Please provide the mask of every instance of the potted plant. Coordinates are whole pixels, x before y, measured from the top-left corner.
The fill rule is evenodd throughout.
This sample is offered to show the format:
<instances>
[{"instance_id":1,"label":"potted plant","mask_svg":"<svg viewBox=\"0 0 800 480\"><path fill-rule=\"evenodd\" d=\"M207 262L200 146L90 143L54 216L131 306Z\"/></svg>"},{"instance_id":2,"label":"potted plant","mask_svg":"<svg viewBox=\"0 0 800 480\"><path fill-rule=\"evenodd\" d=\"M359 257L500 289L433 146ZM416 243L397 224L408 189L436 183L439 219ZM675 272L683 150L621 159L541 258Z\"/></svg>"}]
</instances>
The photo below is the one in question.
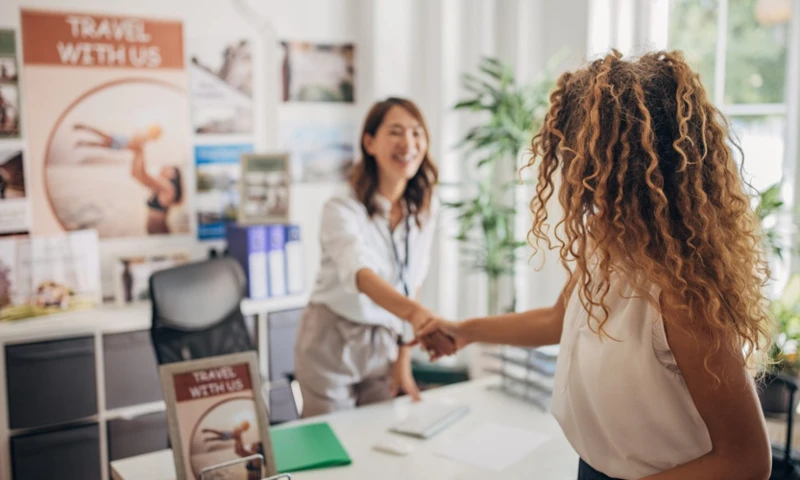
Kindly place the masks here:
<instances>
[{"instance_id":1,"label":"potted plant","mask_svg":"<svg viewBox=\"0 0 800 480\"><path fill-rule=\"evenodd\" d=\"M800 357L797 350L800 346L800 274L794 274L789 280L780 297L771 301L770 310L775 322L775 331L769 353L768 373L786 377L797 378L800 373ZM788 395L784 388L772 388L768 382L760 390L759 394L763 409L767 413L784 413L788 411ZM795 400L795 408L800 397Z\"/></svg>"},{"instance_id":2,"label":"potted plant","mask_svg":"<svg viewBox=\"0 0 800 480\"><path fill-rule=\"evenodd\" d=\"M790 381L797 379L800 374L800 357L797 350L800 343L800 274L794 274L790 278L780 294L770 301L769 309L773 320L772 344L768 353L768 363L766 367L767 381L761 385L758 392L763 411L767 414L785 414L789 409L789 393L781 382L770 382L768 377L777 375L786 378ZM781 216L787 213L780 195L780 183L769 186L758 194L755 212L761 224L764 252L772 258L783 259L786 246L781 230ZM797 396L792 407L796 409L800 396Z\"/></svg>"},{"instance_id":3,"label":"potted plant","mask_svg":"<svg viewBox=\"0 0 800 480\"><path fill-rule=\"evenodd\" d=\"M540 127L549 106L549 94L555 83L553 71L562 55L557 55L550 60L539 76L529 83L519 83L511 67L495 58L486 57L481 60L478 74L467 73L462 76L462 85L470 96L457 103L453 108L470 112L477 122L465 135L458 145L464 152L466 180L460 183L462 200L443 204L457 211L459 225L457 239L461 244L468 269L486 274L487 279L487 309L490 315L515 309L516 297L512 291L510 304L501 305L499 284L505 277L513 285L514 275L525 241L516 228L517 206L516 189L522 186L517 174L525 159L523 153L529 148L532 137Z\"/></svg>"}]
</instances>

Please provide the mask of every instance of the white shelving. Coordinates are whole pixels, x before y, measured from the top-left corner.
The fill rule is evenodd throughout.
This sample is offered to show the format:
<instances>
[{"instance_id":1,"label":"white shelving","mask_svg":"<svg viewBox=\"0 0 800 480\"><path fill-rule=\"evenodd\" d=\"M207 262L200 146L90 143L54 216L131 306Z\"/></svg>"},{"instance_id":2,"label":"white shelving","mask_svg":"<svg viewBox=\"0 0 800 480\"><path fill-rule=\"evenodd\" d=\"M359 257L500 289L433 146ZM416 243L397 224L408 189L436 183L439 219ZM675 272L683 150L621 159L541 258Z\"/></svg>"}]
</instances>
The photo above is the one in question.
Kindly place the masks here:
<instances>
[{"instance_id":1,"label":"white shelving","mask_svg":"<svg viewBox=\"0 0 800 480\"><path fill-rule=\"evenodd\" d=\"M6 356L6 345L12 345L81 337L93 337L96 367L96 379L98 414L80 420L96 422L99 427L100 452L102 480L108 480L108 456L106 423L111 420L123 418L127 419L162 411L166 408L163 401L142 404L113 409L106 409L106 394L104 368L103 335L149 330L153 321L150 302L142 302L127 306L105 305L94 309L74 311L17 321L0 323L0 413L0 436L0 480L12 480L11 471L10 439L12 434L19 434L18 430L12 432L9 427L10 421L7 401ZM307 302L307 295L298 295L260 300L244 299L240 306L243 315L254 318L259 361L263 376L268 373L267 338L267 315L272 312L304 307Z\"/></svg>"},{"instance_id":2,"label":"white shelving","mask_svg":"<svg viewBox=\"0 0 800 480\"><path fill-rule=\"evenodd\" d=\"M42 341L49 339L75 337L93 333L98 331L105 334L149 329L151 324L151 302L145 301L126 306L104 305L93 309L79 310L22 320L0 323L0 342L6 344L27 342L31 340ZM303 305L307 302L307 295L295 295L282 297L262 299L243 299L240 306L243 316L255 316Z\"/></svg>"}]
</instances>

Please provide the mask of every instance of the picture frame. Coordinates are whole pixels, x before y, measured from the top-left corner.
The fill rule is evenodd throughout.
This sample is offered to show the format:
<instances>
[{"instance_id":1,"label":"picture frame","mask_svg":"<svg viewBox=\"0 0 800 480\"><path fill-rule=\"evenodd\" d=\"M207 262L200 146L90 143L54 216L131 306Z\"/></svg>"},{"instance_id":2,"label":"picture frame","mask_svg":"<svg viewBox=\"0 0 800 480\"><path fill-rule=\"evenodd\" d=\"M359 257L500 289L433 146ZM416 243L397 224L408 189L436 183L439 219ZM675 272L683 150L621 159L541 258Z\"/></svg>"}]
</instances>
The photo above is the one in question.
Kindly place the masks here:
<instances>
[{"instance_id":1,"label":"picture frame","mask_svg":"<svg viewBox=\"0 0 800 480\"><path fill-rule=\"evenodd\" d=\"M254 351L160 365L159 372L166 407L169 435L178 480L198 480L201 473L221 464L228 464L224 478L247 480L256 476L254 472L259 466L259 460L245 460L261 453L265 464L258 474L267 477L277 474L270 433L269 416L262 393L257 356Z\"/></svg>"},{"instance_id":2,"label":"picture frame","mask_svg":"<svg viewBox=\"0 0 800 480\"><path fill-rule=\"evenodd\" d=\"M244 153L241 157L241 178L240 187L241 191L240 204L237 221L243 225L289 223L291 181L290 166L290 156L288 152L270 152L266 153Z\"/></svg>"}]
</instances>

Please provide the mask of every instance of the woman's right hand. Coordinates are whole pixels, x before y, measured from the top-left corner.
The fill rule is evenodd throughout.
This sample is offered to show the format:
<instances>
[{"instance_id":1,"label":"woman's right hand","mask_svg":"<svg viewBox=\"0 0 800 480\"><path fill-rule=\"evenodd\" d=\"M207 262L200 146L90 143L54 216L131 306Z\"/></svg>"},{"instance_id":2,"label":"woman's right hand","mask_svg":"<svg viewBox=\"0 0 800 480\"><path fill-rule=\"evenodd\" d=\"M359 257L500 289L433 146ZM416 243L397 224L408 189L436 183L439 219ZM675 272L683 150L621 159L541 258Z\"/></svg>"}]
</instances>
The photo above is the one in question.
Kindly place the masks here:
<instances>
[{"instance_id":1,"label":"woman's right hand","mask_svg":"<svg viewBox=\"0 0 800 480\"><path fill-rule=\"evenodd\" d=\"M410 346L421 344L431 357L436 357L454 354L457 350L456 343L453 338L451 338L442 332L433 332L423 337L420 334L420 329L438 317L428 310L420 306L412 313L408 319L412 326L416 337L415 341L410 344Z\"/></svg>"},{"instance_id":2,"label":"woman's right hand","mask_svg":"<svg viewBox=\"0 0 800 480\"><path fill-rule=\"evenodd\" d=\"M431 361L434 361L443 356L451 355L471 343L466 337L463 332L463 322L457 322L449 321L436 317L432 317L425 323L418 328L415 328L416 338L409 345L414 345L421 343L428 348ZM453 349L439 349L434 346L428 347L426 340L437 335L441 335L447 337L452 343Z\"/></svg>"}]
</instances>

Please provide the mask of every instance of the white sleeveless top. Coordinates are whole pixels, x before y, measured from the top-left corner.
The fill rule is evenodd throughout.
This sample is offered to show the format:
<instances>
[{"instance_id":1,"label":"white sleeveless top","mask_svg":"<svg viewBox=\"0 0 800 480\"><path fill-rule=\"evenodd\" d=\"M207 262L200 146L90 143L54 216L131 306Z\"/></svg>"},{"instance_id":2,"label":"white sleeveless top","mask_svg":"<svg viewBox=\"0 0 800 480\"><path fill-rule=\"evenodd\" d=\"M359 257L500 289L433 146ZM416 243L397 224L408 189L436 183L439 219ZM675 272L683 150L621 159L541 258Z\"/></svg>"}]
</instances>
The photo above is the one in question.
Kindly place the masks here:
<instances>
[{"instance_id":1,"label":"white sleeveless top","mask_svg":"<svg viewBox=\"0 0 800 480\"><path fill-rule=\"evenodd\" d=\"M605 301L609 309L609 318L603 329L617 341L604 336L602 340L587 324L588 313L581 304L576 286L566 308L555 379L552 411L574 449L592 467L613 478L632 479L652 475L690 461L709 452L712 446L708 431L695 406L668 344L661 315L647 298L637 294L628 280L612 273L611 286ZM657 286L649 289L658 298ZM597 331L597 322L593 319L592 326Z\"/></svg>"}]
</instances>

